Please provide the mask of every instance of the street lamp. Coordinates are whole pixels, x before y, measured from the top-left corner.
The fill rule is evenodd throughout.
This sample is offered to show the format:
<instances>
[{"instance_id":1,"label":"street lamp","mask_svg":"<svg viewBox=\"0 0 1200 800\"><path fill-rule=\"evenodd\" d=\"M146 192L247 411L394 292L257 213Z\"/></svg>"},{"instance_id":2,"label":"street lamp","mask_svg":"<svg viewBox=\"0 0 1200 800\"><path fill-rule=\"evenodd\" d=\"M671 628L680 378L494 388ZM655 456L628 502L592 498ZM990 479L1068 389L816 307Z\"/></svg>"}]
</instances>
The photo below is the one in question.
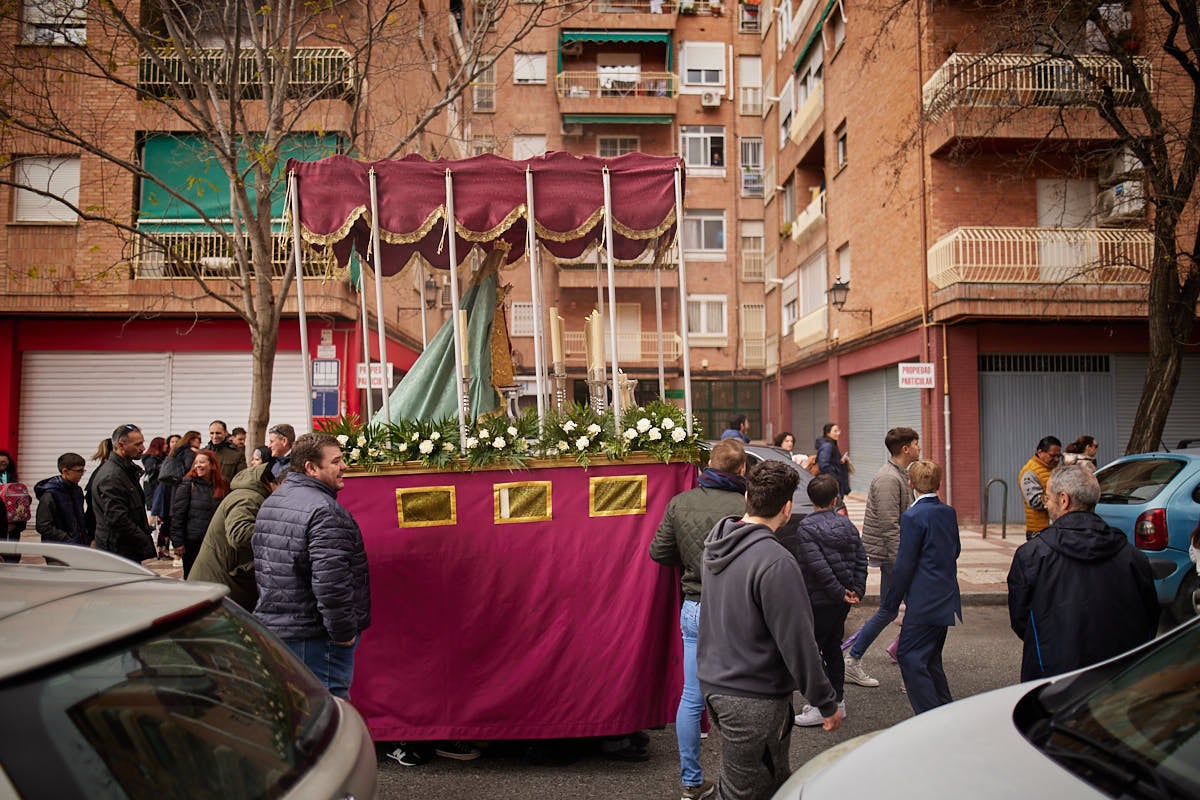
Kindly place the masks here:
<instances>
[{"instance_id":1,"label":"street lamp","mask_svg":"<svg viewBox=\"0 0 1200 800\"><path fill-rule=\"evenodd\" d=\"M830 301L834 308L843 313L854 314L863 314L867 316L869 325L873 324L873 316L871 308L856 309L844 307L850 290L850 284L848 280L843 280L840 275L835 278L834 284L827 291Z\"/></svg>"},{"instance_id":2,"label":"street lamp","mask_svg":"<svg viewBox=\"0 0 1200 800\"><path fill-rule=\"evenodd\" d=\"M424 303L426 308L432 310L437 305L438 299L438 293L439 287L437 282L432 276L428 276L424 282Z\"/></svg>"}]
</instances>

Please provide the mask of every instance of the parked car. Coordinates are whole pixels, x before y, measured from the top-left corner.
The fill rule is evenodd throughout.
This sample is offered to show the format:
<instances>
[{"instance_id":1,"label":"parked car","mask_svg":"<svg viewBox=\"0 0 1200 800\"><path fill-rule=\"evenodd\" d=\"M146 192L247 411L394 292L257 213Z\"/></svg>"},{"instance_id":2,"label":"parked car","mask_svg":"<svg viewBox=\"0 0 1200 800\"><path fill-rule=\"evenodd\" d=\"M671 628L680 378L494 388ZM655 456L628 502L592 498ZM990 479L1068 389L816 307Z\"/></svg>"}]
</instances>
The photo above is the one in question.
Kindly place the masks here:
<instances>
[{"instance_id":1,"label":"parked car","mask_svg":"<svg viewBox=\"0 0 1200 800\"><path fill-rule=\"evenodd\" d=\"M1100 502L1095 511L1108 522L1123 531L1135 545L1148 556L1155 578L1158 597L1171 621L1180 622L1197 614L1198 570L1189 555L1189 537L1200 521L1200 446L1171 452L1154 452L1121 457L1106 465L1096 473L1101 487Z\"/></svg>"},{"instance_id":2,"label":"parked car","mask_svg":"<svg viewBox=\"0 0 1200 800\"><path fill-rule=\"evenodd\" d=\"M847 797L886 797L895 800L964 797L980 800L1016 798L1200 798L1200 761L1194 756L1200 746L1200 621L1199 617L1142 646L1100 664L1048 680L1031 681L960 700L919 715L887 729L851 739L820 754L795 772L774 797L780 800L842 800Z\"/></svg>"},{"instance_id":3,"label":"parked car","mask_svg":"<svg viewBox=\"0 0 1200 800\"><path fill-rule=\"evenodd\" d=\"M0 564L0 796L32 798L315 798L369 798L375 794L376 764L374 749L364 721L350 704L333 697L278 638L225 597L226 587L164 578L137 564L109 553L70 545L4 542L0 552L42 556L48 563Z\"/></svg>"}]
</instances>

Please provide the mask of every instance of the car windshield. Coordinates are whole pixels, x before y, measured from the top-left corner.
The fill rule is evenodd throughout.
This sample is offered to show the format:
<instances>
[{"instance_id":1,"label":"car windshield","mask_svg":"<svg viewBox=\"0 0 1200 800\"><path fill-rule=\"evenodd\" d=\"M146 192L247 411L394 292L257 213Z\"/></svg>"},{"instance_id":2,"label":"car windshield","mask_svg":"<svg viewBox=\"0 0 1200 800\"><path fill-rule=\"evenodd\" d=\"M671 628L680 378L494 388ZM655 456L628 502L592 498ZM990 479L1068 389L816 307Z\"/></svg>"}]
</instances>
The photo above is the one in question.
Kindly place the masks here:
<instances>
[{"instance_id":1,"label":"car windshield","mask_svg":"<svg viewBox=\"0 0 1200 800\"><path fill-rule=\"evenodd\" d=\"M1061 765L1115 797L1171 798L1200 796L1200 625L1192 624L1129 658L1085 672L1042 691L1040 701L1050 714L1033 725L1026 735Z\"/></svg>"},{"instance_id":2,"label":"car windshield","mask_svg":"<svg viewBox=\"0 0 1200 800\"><path fill-rule=\"evenodd\" d=\"M311 674L253 618L227 602L166 628L18 679L0 687L0 735L3 769L23 797L160 798L274 798L286 792L313 763L331 734L337 717L332 699Z\"/></svg>"},{"instance_id":3,"label":"car windshield","mask_svg":"<svg viewBox=\"0 0 1200 800\"><path fill-rule=\"evenodd\" d=\"M1100 484L1101 492L1100 502L1114 504L1141 504L1153 499L1174 479L1185 466L1185 462L1181 459L1165 457L1155 457L1130 460L1110 465L1098 472L1096 476Z\"/></svg>"}]
</instances>

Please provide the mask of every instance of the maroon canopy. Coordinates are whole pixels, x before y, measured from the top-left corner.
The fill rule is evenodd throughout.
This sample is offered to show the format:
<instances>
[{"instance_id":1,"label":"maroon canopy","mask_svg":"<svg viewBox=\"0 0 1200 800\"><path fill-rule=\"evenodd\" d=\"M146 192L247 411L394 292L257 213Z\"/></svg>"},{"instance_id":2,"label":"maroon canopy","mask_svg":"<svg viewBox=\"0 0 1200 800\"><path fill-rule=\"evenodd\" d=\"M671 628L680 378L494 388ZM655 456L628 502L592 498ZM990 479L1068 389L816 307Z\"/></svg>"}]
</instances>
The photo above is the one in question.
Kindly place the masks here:
<instances>
[{"instance_id":1,"label":"maroon canopy","mask_svg":"<svg viewBox=\"0 0 1200 800\"><path fill-rule=\"evenodd\" d=\"M443 239L446 210L446 171L453 175L458 258L461 263L474 245L501 239L509 245L508 262L516 261L525 251L527 222L526 170L532 170L537 239L559 259L576 259L603 236L603 170L611 175L615 259L626 262L639 258L648 248L672 243L676 229L674 175L682 159L633 153L610 159L553 152L524 161L514 161L488 154L462 160L428 160L414 153L398 160L365 162L339 155L313 162L289 160L287 169L297 176L301 235L310 244L332 247L341 265L347 264L352 248L366 255L371 240L369 171L377 172L382 274L396 275L417 252L435 267L449 267L449 248Z\"/></svg>"}]
</instances>

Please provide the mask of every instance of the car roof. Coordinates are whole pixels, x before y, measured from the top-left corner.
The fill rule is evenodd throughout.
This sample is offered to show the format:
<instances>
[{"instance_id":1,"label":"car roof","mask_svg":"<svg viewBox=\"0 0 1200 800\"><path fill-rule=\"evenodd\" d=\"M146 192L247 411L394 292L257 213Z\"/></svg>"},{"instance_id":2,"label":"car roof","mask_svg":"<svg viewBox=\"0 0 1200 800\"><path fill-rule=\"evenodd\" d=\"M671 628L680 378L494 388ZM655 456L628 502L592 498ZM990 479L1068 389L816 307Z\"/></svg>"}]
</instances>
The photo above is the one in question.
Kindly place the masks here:
<instances>
[{"instance_id":1,"label":"car roof","mask_svg":"<svg viewBox=\"0 0 1200 800\"><path fill-rule=\"evenodd\" d=\"M0 661L0 681L153 628L194 609L219 602L228 589L215 584L167 579L130 562L107 565L88 555L81 567L46 564L0 564ZM39 545L38 552L48 548L84 549L71 545ZM33 548L23 543L20 551L29 553Z\"/></svg>"}]
</instances>

